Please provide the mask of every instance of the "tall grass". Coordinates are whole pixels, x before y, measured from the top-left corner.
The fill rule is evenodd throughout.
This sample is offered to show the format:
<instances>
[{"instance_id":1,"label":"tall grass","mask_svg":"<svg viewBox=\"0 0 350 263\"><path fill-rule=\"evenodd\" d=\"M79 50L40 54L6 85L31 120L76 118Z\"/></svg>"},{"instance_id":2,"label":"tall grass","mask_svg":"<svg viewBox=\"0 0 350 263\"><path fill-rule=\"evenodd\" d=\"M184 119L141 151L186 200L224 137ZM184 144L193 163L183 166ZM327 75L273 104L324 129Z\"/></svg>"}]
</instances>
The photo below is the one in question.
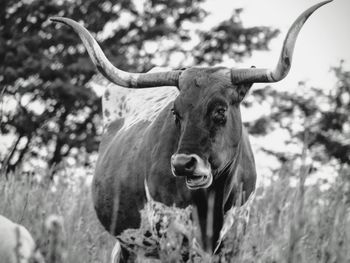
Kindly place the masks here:
<instances>
[{"instance_id":1,"label":"tall grass","mask_svg":"<svg viewBox=\"0 0 350 263\"><path fill-rule=\"evenodd\" d=\"M322 191L319 185L305 186L303 176L307 176L308 170L301 171L302 178L297 187L292 187L289 178L296 175L289 169L283 169L270 186L257 189L255 198L250 206L235 210L230 214L233 224L223 241L223 245L220 254L214 257L204 253L190 241L193 236L193 224L184 220L189 217L188 210L178 210L157 204L157 212L174 219L172 224L166 223L167 236L158 235L159 240L153 238L152 242L163 262L207 262L211 261L234 262L350 262L350 169L344 168L339 173L336 180L329 189ZM95 216L90 195L90 187L83 183L79 183L72 186L63 180L53 183L36 182L19 171L8 176L8 181L1 175L0 182L0 213L14 221L24 225L32 234L44 251L44 256L48 262L110 262L110 256L115 240L102 227ZM50 214L63 217L63 228L60 235L61 244L57 253L59 257L52 257L44 250L49 238L44 224ZM152 226L144 223L143 228L148 228L152 231ZM146 213L155 204L150 204L145 209ZM143 229L140 235L141 239L147 229ZM143 220L149 220L149 215L145 214ZM128 233L138 234L137 230Z\"/></svg>"},{"instance_id":2,"label":"tall grass","mask_svg":"<svg viewBox=\"0 0 350 263\"><path fill-rule=\"evenodd\" d=\"M63 180L55 183L41 182L25 177L21 172L17 172L8 176L9 180L6 180L2 175L0 179L0 213L15 222L24 225L31 233L34 238L37 242L39 249L43 250L46 262L70 262L74 263L103 262L110 262L110 253L116 240L103 229L95 215L92 204L89 187L82 183L73 187ZM46 225L55 214L63 219L63 229L57 229L57 235L49 233ZM53 242L61 242L61 244L56 244L54 254L49 248Z\"/></svg>"},{"instance_id":3,"label":"tall grass","mask_svg":"<svg viewBox=\"0 0 350 263\"><path fill-rule=\"evenodd\" d=\"M327 190L321 191L320 185L305 186L302 179L296 188L290 186L289 174L286 170L284 176L280 177L267 187L257 194L250 216L249 222L244 233L237 231L239 222L231 229L231 233L225 241L225 255L227 262L350 262L350 169L343 169L339 174L334 184Z\"/></svg>"}]
</instances>

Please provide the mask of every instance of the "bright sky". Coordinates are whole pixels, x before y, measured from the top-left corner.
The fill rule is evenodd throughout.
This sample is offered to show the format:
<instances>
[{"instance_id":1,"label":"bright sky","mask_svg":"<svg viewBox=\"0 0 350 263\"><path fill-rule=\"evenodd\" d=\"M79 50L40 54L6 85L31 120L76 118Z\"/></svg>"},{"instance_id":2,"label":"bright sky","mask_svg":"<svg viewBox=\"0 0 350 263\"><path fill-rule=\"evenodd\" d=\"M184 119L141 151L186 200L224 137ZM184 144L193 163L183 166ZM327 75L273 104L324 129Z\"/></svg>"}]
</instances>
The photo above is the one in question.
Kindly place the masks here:
<instances>
[{"instance_id":1,"label":"bright sky","mask_svg":"<svg viewBox=\"0 0 350 263\"><path fill-rule=\"evenodd\" d=\"M334 1L320 8L311 16L302 29L297 40L294 54L292 68L287 78L279 83L273 85L277 87L291 87L301 80L307 81L311 84L320 85L326 87L334 84L334 80L329 73L330 66L338 65L339 59L346 59L348 68L350 63L350 0L334 0ZM274 67L280 52L283 40L289 27L302 12L311 6L322 1L316 0L233 0L207 0L205 6L207 10L211 10L211 15L208 19L208 25L215 25L221 20L230 17L234 8L243 7L242 19L245 26L269 26L280 29L281 34L274 40L270 43L271 52L256 52L251 59L244 61L244 65L249 67L252 65L259 67Z\"/></svg>"}]
</instances>

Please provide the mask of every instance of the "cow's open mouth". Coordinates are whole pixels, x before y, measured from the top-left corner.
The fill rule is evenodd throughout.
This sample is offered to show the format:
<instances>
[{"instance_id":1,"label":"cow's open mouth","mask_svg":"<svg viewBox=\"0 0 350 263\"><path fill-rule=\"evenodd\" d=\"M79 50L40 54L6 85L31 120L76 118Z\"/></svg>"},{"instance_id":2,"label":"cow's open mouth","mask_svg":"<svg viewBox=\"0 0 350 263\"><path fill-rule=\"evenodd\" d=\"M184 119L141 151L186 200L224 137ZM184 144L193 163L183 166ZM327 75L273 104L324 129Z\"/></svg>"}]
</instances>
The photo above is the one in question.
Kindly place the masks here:
<instances>
[{"instance_id":1,"label":"cow's open mouth","mask_svg":"<svg viewBox=\"0 0 350 263\"><path fill-rule=\"evenodd\" d=\"M210 175L200 175L186 176L186 184L189 189L193 190L202 188L206 188L210 186L212 182L213 179L212 174L208 174Z\"/></svg>"}]
</instances>

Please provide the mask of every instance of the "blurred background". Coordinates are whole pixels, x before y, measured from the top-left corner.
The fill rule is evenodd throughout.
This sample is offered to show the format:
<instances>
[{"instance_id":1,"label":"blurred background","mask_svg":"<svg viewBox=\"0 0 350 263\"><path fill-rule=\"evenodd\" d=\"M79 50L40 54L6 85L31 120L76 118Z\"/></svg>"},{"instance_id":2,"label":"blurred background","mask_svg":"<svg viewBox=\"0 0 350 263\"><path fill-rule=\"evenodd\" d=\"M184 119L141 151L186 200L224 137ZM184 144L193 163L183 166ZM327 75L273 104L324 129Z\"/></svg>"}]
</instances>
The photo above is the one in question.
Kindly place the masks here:
<instances>
[{"instance_id":1,"label":"blurred background","mask_svg":"<svg viewBox=\"0 0 350 263\"><path fill-rule=\"evenodd\" d=\"M286 31L297 16L307 8L319 1L283 1L271 0L262 2L257 0L234 1L194 0L113 1L75 0L2 0L0 4L0 116L1 120L0 155L2 172L8 176L17 169L30 176L49 171L51 179L62 172L81 177L90 176L95 161L102 129L101 95L104 91L93 86L99 78L79 39L69 28L50 23L47 19L52 16L65 16L83 23L98 40L107 56L118 68L134 72L145 72L156 66L178 68L194 66L273 67L277 61ZM285 80L272 85L256 84L244 102L242 115L252 139L260 181L267 182L282 166L299 162L303 147L307 149L307 160L312 166L311 173L316 175L313 180L332 180L337 170L350 164L350 92L349 53L350 39L348 32L350 4L347 0L338 0L321 8L307 21L298 38L291 72ZM290 169L299 169L297 164Z\"/></svg>"},{"instance_id":2,"label":"blurred background","mask_svg":"<svg viewBox=\"0 0 350 263\"><path fill-rule=\"evenodd\" d=\"M109 262L115 239L104 230L96 218L90 195L90 184L104 123L102 111L101 98L106 86L112 85L98 75L79 38L67 27L48 22L50 16L65 16L82 23L94 35L113 64L126 71L144 72L156 67L180 68L193 66L262 67L275 67L287 29L302 11L320 1L312 0L171 0L0 0L0 214L26 226L33 235L47 262ZM296 44L291 71L284 81L267 85L255 84L242 104L242 118L249 132L256 160L259 187L251 209L236 214L231 232L224 241L224 253L229 262L349 262L350 224L350 57L349 46L350 2L346 0L336 0L316 11L302 28ZM63 219L62 244L52 252L44 250L48 240L44 230L47 215L57 215ZM172 260L163 250L163 259Z\"/></svg>"}]
</instances>

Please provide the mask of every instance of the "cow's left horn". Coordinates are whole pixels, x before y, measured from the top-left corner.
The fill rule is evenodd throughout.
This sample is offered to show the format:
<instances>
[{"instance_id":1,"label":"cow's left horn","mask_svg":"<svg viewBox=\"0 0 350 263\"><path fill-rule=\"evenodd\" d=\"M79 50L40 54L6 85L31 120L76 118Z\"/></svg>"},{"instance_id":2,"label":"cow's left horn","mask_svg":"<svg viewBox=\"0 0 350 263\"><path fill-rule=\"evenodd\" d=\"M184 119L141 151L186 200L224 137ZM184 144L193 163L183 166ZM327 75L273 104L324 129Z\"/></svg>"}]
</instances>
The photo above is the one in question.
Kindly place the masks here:
<instances>
[{"instance_id":1,"label":"cow's left horn","mask_svg":"<svg viewBox=\"0 0 350 263\"><path fill-rule=\"evenodd\" d=\"M233 83L243 83L241 82L259 83L276 82L281 80L286 77L290 69L291 65L294 48L297 37L302 27L311 14L320 7L332 1L333 0L329 0L317 4L311 7L302 13L291 26L285 38L281 54L277 65L274 70L268 69L251 68L249 69L231 69L231 75Z\"/></svg>"},{"instance_id":2,"label":"cow's left horn","mask_svg":"<svg viewBox=\"0 0 350 263\"><path fill-rule=\"evenodd\" d=\"M78 34L87 50L90 57L97 68L105 77L114 83L121 86L131 88L141 88L163 86L178 86L178 81L181 71L177 70L165 72L145 73L131 73L123 71L115 67L106 57L95 39L91 35L88 30L75 21L71 19L62 17L53 17L49 19L54 22L57 22L65 24L69 26Z\"/></svg>"}]
</instances>

